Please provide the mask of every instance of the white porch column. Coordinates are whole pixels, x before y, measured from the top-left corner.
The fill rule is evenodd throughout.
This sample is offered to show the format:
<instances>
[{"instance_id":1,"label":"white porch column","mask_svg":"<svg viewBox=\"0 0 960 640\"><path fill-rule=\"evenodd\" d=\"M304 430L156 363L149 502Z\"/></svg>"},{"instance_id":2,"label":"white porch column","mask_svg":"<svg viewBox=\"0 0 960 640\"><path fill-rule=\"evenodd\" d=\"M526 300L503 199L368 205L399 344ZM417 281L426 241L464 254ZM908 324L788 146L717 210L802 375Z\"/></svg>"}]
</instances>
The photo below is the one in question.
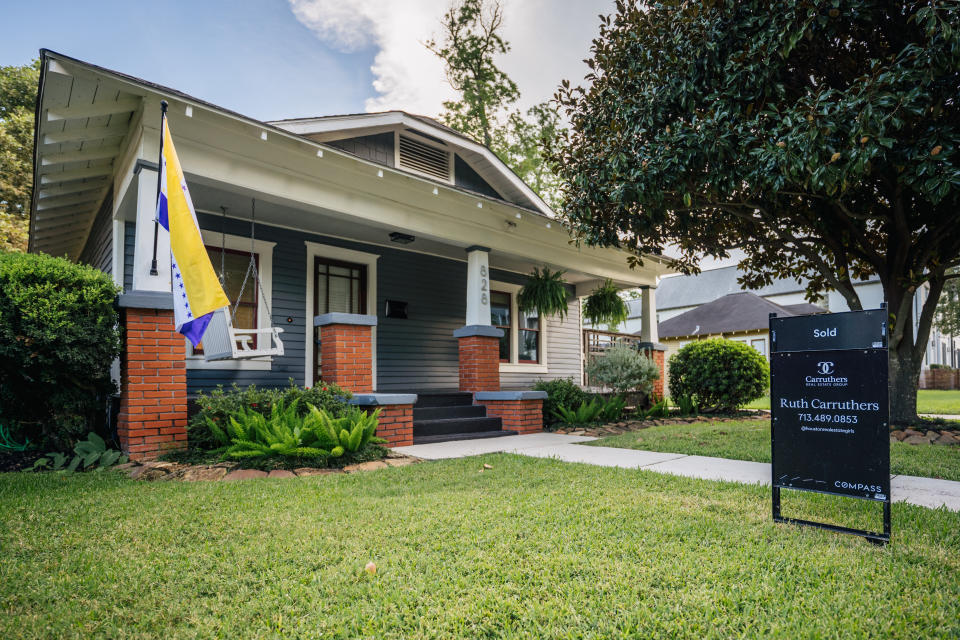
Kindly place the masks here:
<instances>
[{"instance_id":1,"label":"white porch column","mask_svg":"<svg viewBox=\"0 0 960 640\"><path fill-rule=\"evenodd\" d=\"M655 297L655 287L649 286L640 287L642 292L641 309L641 341L645 343L657 344L659 340Z\"/></svg>"},{"instance_id":2,"label":"white porch column","mask_svg":"<svg viewBox=\"0 0 960 640\"><path fill-rule=\"evenodd\" d=\"M137 291L150 291L171 292L170 254L169 235L162 227L157 232L157 276L150 274L153 250L154 226L158 173L153 162L149 165L141 161L138 165L133 187L137 188L137 203L133 273L133 289Z\"/></svg>"},{"instance_id":3,"label":"white porch column","mask_svg":"<svg viewBox=\"0 0 960 640\"><path fill-rule=\"evenodd\" d=\"M467 248L467 256L468 270L467 277L466 326L483 325L491 326L490 287L490 278L488 257L490 249L482 246L472 246Z\"/></svg>"}]
</instances>

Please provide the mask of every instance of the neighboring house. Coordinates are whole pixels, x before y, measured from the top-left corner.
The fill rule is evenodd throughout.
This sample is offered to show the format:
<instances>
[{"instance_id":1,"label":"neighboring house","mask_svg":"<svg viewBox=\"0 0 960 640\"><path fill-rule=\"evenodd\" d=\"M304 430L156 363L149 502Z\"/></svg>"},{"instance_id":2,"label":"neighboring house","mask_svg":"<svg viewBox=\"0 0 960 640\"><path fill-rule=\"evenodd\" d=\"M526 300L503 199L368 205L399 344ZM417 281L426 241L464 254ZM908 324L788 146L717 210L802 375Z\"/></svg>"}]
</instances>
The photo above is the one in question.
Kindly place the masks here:
<instances>
[{"instance_id":1,"label":"neighboring house","mask_svg":"<svg viewBox=\"0 0 960 640\"><path fill-rule=\"evenodd\" d=\"M623 251L575 247L547 205L486 147L428 118L398 112L260 122L161 86L44 50L36 119L35 186L29 251L63 255L109 272L123 292L119 299L127 341L119 372L121 391L118 431L125 450L146 457L184 440L188 397L221 384L306 385L336 382L354 391L361 406L384 406L384 434L394 444L410 444L419 417L432 416L420 436L530 430L539 423L539 394L526 392L538 378L582 377L580 298L609 277L624 289L651 285L670 270L665 259L645 255L644 268L630 269ZM162 229L157 239L158 275L151 275L161 99L168 101L170 125L208 251L217 270L224 266L225 288L234 303L250 257L252 217L255 200L254 253L263 286L247 285L233 322L237 328L282 327L283 355L208 362L173 331L169 241ZM565 270L572 300L565 319L518 313L516 295L534 266ZM444 409L465 403L485 406Z\"/></svg>"},{"instance_id":2,"label":"neighboring house","mask_svg":"<svg viewBox=\"0 0 960 640\"><path fill-rule=\"evenodd\" d=\"M704 271L696 275L679 275L662 278L656 290L656 312L658 323L662 323L727 295L744 291L737 281L740 273L736 265ZM780 279L767 286L750 292L774 304L788 306L807 303L805 296L807 280ZM933 364L960 365L960 338L942 334L938 328L933 327L924 362L925 367ZM855 287L865 309L879 308L883 300L883 288L877 276L857 283ZM642 321L642 301L631 299L628 303L629 318L620 330L626 333L640 334ZM816 305L830 312L850 311L842 295L834 291L822 293ZM914 298L914 331L916 332L920 311L928 293L928 286L923 285Z\"/></svg>"},{"instance_id":3,"label":"neighboring house","mask_svg":"<svg viewBox=\"0 0 960 640\"><path fill-rule=\"evenodd\" d=\"M750 292L740 292L729 294L669 318L658 325L659 340L666 348L665 357L668 362L671 355L690 342L712 338L723 338L747 344L769 359L770 344L768 326L770 314L774 313L781 317L789 317L825 313L826 309L809 303L779 304Z\"/></svg>"}]
</instances>

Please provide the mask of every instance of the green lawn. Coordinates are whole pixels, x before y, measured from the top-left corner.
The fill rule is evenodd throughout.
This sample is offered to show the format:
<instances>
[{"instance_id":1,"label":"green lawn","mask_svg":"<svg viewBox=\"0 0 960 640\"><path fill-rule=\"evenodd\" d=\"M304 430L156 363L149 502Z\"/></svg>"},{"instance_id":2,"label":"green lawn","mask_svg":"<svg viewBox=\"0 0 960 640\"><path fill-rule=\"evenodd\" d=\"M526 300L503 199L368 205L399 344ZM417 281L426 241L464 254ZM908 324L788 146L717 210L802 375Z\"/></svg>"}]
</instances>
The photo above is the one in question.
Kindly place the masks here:
<instances>
[{"instance_id":1,"label":"green lawn","mask_svg":"<svg viewBox=\"0 0 960 640\"><path fill-rule=\"evenodd\" d=\"M684 637L689 638L960 637L960 514L899 504L893 513L894 543L881 549L854 537L771 523L768 488L501 455L330 477L226 483L137 483L116 474L4 474L0 480L0 638L206 638L210 637L359 638L537 638ZM841 521L837 507L824 496L802 495L785 504L785 514ZM880 527L877 504L853 501L862 510L842 521L848 525ZM362 567L371 559L380 567L376 576L365 575ZM484 461L494 469L477 473Z\"/></svg>"},{"instance_id":2,"label":"green lawn","mask_svg":"<svg viewBox=\"0 0 960 640\"><path fill-rule=\"evenodd\" d=\"M918 412L922 414L947 414L960 415L960 390L941 391L937 390L918 390ZM757 410L770 408L770 401L769 394L748 404L743 408Z\"/></svg>"},{"instance_id":3,"label":"green lawn","mask_svg":"<svg viewBox=\"0 0 960 640\"><path fill-rule=\"evenodd\" d=\"M770 420L754 420L740 422L714 423L701 423L659 426L593 441L590 445L690 454L770 463ZM960 447L935 445L911 445L898 442L891 444L891 473L956 480L960 480Z\"/></svg>"}]
</instances>

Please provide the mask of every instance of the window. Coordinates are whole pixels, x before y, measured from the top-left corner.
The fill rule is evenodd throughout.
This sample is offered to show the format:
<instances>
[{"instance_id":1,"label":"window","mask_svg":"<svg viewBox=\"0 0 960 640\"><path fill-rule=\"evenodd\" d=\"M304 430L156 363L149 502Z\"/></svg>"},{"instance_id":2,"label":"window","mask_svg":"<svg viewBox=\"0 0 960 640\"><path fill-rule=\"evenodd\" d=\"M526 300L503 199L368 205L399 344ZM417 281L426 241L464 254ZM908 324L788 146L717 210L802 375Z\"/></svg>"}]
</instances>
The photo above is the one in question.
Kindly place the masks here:
<instances>
[{"instance_id":1,"label":"window","mask_svg":"<svg viewBox=\"0 0 960 640\"><path fill-rule=\"evenodd\" d=\"M206 246L207 253L214 268L218 275L223 271L223 288L230 302L230 311L234 314L232 318L233 326L239 329L254 329L258 327L258 287L253 274L251 273L238 304L238 298L250 263L250 254L230 249L223 250L219 247ZM259 255L254 253L254 258L257 262L257 270L259 274ZM202 354L202 343L194 352ZM257 340L254 336L253 344L255 349Z\"/></svg>"},{"instance_id":2,"label":"window","mask_svg":"<svg viewBox=\"0 0 960 640\"><path fill-rule=\"evenodd\" d=\"M524 363L539 363L540 341L540 320L536 311L529 311L521 314L521 324L518 330L518 361Z\"/></svg>"},{"instance_id":3,"label":"window","mask_svg":"<svg viewBox=\"0 0 960 640\"><path fill-rule=\"evenodd\" d=\"M252 328L263 329L271 326L271 319L267 309L267 301L272 305L272 261L275 242L257 239L252 246L260 279L259 288L252 274L248 280L232 323L237 328ZM205 230L201 230L203 241L215 272L220 275L222 257L225 276L224 289L233 309L250 261L251 241L249 237L238 236ZM271 357L265 357L243 360L204 361L202 354L202 344L196 350L187 342L187 369L271 370ZM225 252L220 251L225 246Z\"/></svg>"},{"instance_id":4,"label":"window","mask_svg":"<svg viewBox=\"0 0 960 640\"><path fill-rule=\"evenodd\" d=\"M544 334L541 320L535 311L521 313L517 306L517 295L521 286L503 283L493 283L495 288L491 292L491 324L505 332L500 339L500 352L501 370L508 371L517 366L516 371L530 371L529 367L539 365L542 372L546 372L545 352L543 347Z\"/></svg>"},{"instance_id":5,"label":"window","mask_svg":"<svg viewBox=\"0 0 960 640\"><path fill-rule=\"evenodd\" d=\"M366 265L328 260L318 257L315 260L315 315L330 313L343 313L366 314Z\"/></svg>"},{"instance_id":6,"label":"window","mask_svg":"<svg viewBox=\"0 0 960 640\"><path fill-rule=\"evenodd\" d=\"M491 324L496 327L502 330L504 334L500 339L500 362L512 362L511 338L512 326L511 328L512 318L512 297L509 293L498 291L491 291Z\"/></svg>"},{"instance_id":7,"label":"window","mask_svg":"<svg viewBox=\"0 0 960 640\"><path fill-rule=\"evenodd\" d=\"M750 344L759 354L766 356L766 341L763 337L758 339L751 339Z\"/></svg>"}]
</instances>

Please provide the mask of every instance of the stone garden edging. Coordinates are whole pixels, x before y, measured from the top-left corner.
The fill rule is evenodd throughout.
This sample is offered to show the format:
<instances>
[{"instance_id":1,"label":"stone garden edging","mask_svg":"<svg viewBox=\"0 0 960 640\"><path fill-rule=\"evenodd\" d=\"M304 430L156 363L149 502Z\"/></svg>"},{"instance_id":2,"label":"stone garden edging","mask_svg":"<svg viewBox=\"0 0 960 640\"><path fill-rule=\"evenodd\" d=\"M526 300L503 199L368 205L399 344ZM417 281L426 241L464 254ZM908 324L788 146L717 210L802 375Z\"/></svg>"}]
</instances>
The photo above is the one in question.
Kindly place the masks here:
<instances>
[{"instance_id":1,"label":"stone garden edging","mask_svg":"<svg viewBox=\"0 0 960 640\"><path fill-rule=\"evenodd\" d=\"M291 470L278 469L269 471L239 468L239 464L234 462L220 462L212 464L194 465L164 461L131 462L112 468L127 473L131 479L150 481L233 481L262 478L278 479L351 473L405 466L421 462L419 458L391 452L384 459L348 465L342 468L322 468L304 467Z\"/></svg>"}]
</instances>

